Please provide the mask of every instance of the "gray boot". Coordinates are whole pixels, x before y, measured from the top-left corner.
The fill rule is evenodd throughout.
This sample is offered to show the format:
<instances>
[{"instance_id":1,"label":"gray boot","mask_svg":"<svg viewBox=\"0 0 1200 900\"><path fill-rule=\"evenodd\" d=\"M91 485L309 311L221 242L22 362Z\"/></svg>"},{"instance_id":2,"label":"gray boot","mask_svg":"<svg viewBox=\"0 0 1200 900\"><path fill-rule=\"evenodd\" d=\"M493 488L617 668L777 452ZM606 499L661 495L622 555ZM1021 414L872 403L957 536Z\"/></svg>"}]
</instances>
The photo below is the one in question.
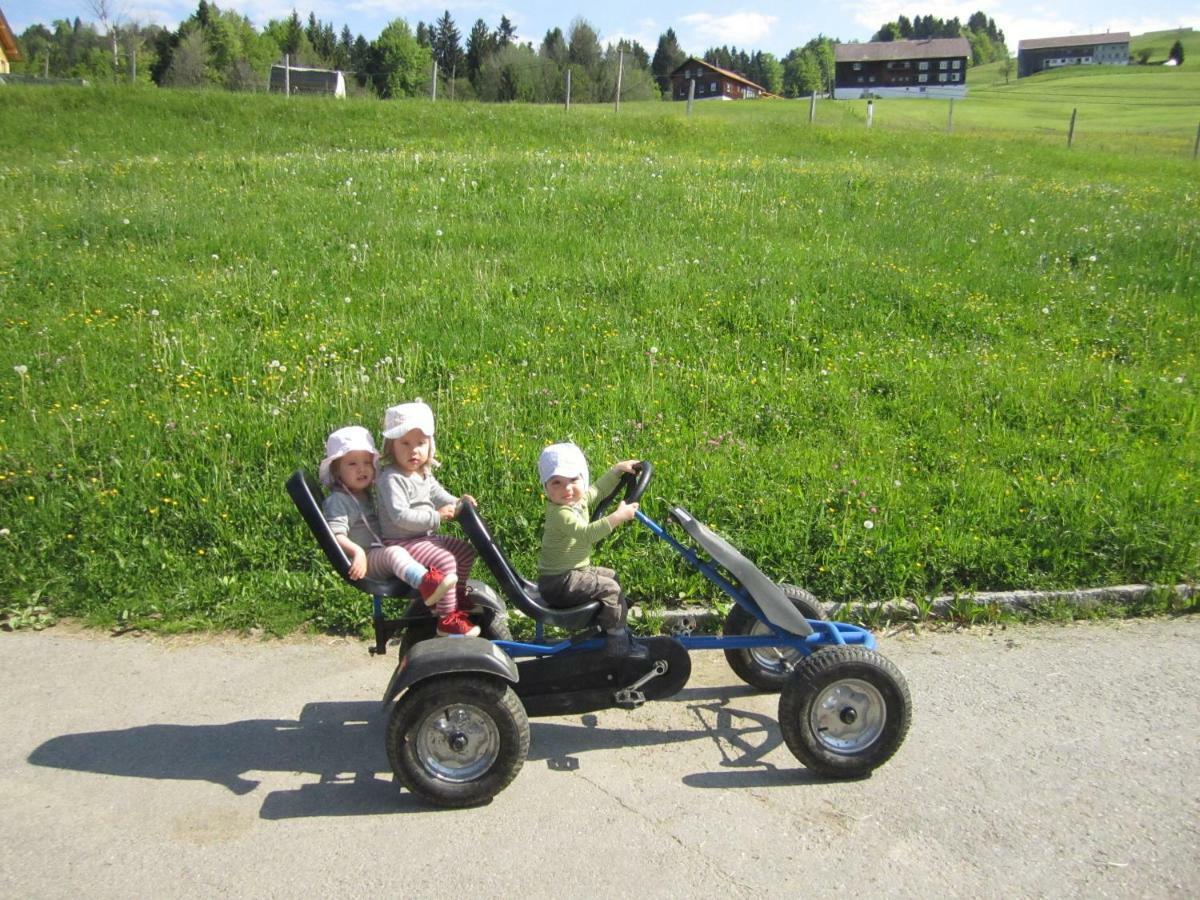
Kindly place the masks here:
<instances>
[{"instance_id":1,"label":"gray boot","mask_svg":"<svg viewBox=\"0 0 1200 900\"><path fill-rule=\"evenodd\" d=\"M605 637L604 656L612 658L620 658L643 659L648 658L648 652L646 648L632 639L628 629L623 629L616 633L606 632Z\"/></svg>"}]
</instances>

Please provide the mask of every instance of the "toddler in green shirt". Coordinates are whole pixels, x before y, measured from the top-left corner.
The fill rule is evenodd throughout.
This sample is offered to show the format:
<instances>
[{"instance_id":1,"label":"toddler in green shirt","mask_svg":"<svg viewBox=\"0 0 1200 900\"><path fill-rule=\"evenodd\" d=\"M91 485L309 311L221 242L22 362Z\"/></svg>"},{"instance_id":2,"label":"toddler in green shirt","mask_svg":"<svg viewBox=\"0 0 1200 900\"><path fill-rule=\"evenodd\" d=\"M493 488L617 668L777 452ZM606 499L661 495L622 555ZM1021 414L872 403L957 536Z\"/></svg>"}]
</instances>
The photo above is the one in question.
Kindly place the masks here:
<instances>
[{"instance_id":1,"label":"toddler in green shirt","mask_svg":"<svg viewBox=\"0 0 1200 900\"><path fill-rule=\"evenodd\" d=\"M646 648L632 642L626 625L627 605L614 570L591 565L591 549L618 526L634 518L639 505L621 502L611 514L589 523L591 504L614 489L622 475L633 472L636 460L618 462L592 485L588 483L588 465L582 452L574 443L560 443L544 448L539 459L539 477L546 495L545 523L538 563L538 587L541 597L549 606L560 608L577 606L595 600L602 605L596 621L605 632L605 654L614 657L647 657Z\"/></svg>"}]
</instances>

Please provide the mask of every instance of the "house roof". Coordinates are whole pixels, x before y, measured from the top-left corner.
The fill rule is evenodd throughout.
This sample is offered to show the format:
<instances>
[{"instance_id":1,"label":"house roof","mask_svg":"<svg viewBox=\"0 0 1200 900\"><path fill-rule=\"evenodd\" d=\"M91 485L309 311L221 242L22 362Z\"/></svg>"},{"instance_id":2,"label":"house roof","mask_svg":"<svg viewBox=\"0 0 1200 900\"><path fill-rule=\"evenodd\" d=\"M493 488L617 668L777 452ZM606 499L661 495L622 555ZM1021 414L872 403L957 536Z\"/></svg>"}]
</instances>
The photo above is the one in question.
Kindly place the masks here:
<instances>
[{"instance_id":1,"label":"house roof","mask_svg":"<svg viewBox=\"0 0 1200 900\"><path fill-rule=\"evenodd\" d=\"M1030 39L1018 41L1018 50L1031 50L1062 47L1090 46L1101 44L1130 43L1131 37L1129 32L1114 32L1110 33Z\"/></svg>"},{"instance_id":2,"label":"house roof","mask_svg":"<svg viewBox=\"0 0 1200 900\"><path fill-rule=\"evenodd\" d=\"M770 93L763 87L738 74L707 62L697 57L690 57L670 74L674 76L680 74L683 70L693 64L699 64L731 80L753 88L765 94Z\"/></svg>"},{"instance_id":3,"label":"house roof","mask_svg":"<svg viewBox=\"0 0 1200 900\"><path fill-rule=\"evenodd\" d=\"M884 61L906 59L971 57L970 46L966 39L961 37L918 40L906 40L835 45L835 62Z\"/></svg>"},{"instance_id":4,"label":"house roof","mask_svg":"<svg viewBox=\"0 0 1200 900\"><path fill-rule=\"evenodd\" d=\"M21 61L23 58L17 45L15 37L3 14L3 10L0 10L0 45L3 49L4 54L7 59L11 61Z\"/></svg>"}]
</instances>

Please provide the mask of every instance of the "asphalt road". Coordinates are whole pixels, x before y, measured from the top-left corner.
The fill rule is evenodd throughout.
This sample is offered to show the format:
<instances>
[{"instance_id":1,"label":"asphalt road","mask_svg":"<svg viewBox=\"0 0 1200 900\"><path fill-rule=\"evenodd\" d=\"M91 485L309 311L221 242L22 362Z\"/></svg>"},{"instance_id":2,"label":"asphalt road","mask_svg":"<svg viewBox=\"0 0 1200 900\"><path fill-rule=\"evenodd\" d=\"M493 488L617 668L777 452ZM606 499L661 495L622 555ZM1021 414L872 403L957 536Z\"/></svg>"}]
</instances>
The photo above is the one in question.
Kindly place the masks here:
<instances>
[{"instance_id":1,"label":"asphalt road","mask_svg":"<svg viewBox=\"0 0 1200 900\"><path fill-rule=\"evenodd\" d=\"M759 895L942 897L1200 897L1200 616L1173 619L882 636L879 649L904 671L915 703L912 731L896 757L864 782L834 783L816 780L787 752L776 724L777 699L741 687L719 653L695 653L693 681L678 697L636 710L531 721L531 755L513 784L486 807L461 811L427 810L393 785L384 752L379 701L392 662L368 658L364 644L333 639L277 640L113 638L65 630L0 635L3 739L0 760L0 894L6 897L353 896L379 891L411 896L523 896L741 897Z\"/></svg>"}]
</instances>

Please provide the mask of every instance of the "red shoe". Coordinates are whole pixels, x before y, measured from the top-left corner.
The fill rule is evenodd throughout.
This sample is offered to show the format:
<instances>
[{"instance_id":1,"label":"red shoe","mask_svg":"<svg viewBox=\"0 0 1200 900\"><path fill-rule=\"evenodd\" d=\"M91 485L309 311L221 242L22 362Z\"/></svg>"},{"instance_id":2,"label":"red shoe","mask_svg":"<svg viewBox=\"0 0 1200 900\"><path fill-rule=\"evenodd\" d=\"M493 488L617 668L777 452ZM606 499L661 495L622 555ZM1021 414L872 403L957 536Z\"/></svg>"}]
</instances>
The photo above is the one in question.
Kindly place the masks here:
<instances>
[{"instance_id":1,"label":"red shoe","mask_svg":"<svg viewBox=\"0 0 1200 900\"><path fill-rule=\"evenodd\" d=\"M457 583L457 577L454 573L445 574L436 568L429 568L418 587L418 592L428 607L435 607L448 590L452 589Z\"/></svg>"},{"instance_id":2,"label":"red shoe","mask_svg":"<svg viewBox=\"0 0 1200 900\"><path fill-rule=\"evenodd\" d=\"M465 636L474 637L480 634L480 628L473 624L464 612L456 610L442 618L438 623L437 636Z\"/></svg>"}]
</instances>

